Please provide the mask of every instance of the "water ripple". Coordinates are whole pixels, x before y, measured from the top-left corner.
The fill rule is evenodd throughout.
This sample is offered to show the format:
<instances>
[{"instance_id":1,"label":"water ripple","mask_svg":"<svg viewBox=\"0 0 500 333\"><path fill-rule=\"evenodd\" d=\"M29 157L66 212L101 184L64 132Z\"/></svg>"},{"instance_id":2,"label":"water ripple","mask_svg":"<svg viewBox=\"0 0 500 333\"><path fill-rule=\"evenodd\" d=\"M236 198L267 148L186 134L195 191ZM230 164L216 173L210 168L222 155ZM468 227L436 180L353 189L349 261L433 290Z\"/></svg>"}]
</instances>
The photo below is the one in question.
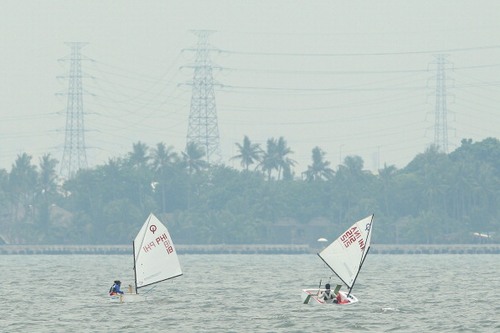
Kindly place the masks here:
<instances>
[{"instance_id":1,"label":"water ripple","mask_svg":"<svg viewBox=\"0 0 500 333\"><path fill-rule=\"evenodd\" d=\"M500 284L498 255L373 255L368 258L354 290L361 302L351 306L308 306L300 303L300 289L317 287L319 280L328 281L330 272L315 255L182 255L180 259L184 272L183 277L158 284L144 303L111 304L105 296L113 280L120 279L126 285L133 281L132 258L122 255L107 256L93 255L12 255L1 256L0 265L3 295L0 310L0 332L37 332L42 333L65 332L183 332L313 332L325 330L347 332L500 332L500 299L497 295Z\"/></svg>"}]
</instances>

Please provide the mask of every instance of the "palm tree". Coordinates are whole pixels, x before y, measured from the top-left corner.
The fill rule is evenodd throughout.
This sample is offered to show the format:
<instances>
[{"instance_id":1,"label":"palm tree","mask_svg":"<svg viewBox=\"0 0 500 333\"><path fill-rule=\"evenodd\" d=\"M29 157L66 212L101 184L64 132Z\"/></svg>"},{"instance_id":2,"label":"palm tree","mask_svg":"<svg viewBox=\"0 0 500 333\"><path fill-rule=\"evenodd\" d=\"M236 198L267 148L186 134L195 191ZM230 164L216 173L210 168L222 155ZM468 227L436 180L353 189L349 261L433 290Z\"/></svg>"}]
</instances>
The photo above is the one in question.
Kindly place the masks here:
<instances>
[{"instance_id":1,"label":"palm tree","mask_svg":"<svg viewBox=\"0 0 500 333\"><path fill-rule=\"evenodd\" d=\"M132 167L142 167L146 166L148 161L149 161L149 157L147 153L148 151L148 146L144 143L138 142L133 144L133 151L129 153L129 161Z\"/></svg>"},{"instance_id":2,"label":"palm tree","mask_svg":"<svg viewBox=\"0 0 500 333\"><path fill-rule=\"evenodd\" d=\"M40 171L38 175L38 186L37 192L38 196L37 198L39 214L39 221L42 226L47 226L49 222L49 207L51 202L57 194L57 179L56 166L58 161L50 156L50 154L44 154L40 159L39 168L40 166Z\"/></svg>"},{"instance_id":3,"label":"palm tree","mask_svg":"<svg viewBox=\"0 0 500 333\"><path fill-rule=\"evenodd\" d=\"M145 208L145 199L147 194L150 187L151 180L150 176L150 169L148 168L148 164L150 157L148 154L148 147L146 144L139 142L133 144L133 150L128 154L128 158L126 166L131 169L132 177L136 180L138 199L141 208Z\"/></svg>"},{"instance_id":4,"label":"palm tree","mask_svg":"<svg viewBox=\"0 0 500 333\"><path fill-rule=\"evenodd\" d=\"M183 157L183 162L188 171L189 175L199 171L207 167L208 167L208 163L203 159L205 156L205 152L203 148L202 148L194 142L189 142L186 147L186 151L182 153Z\"/></svg>"},{"instance_id":5,"label":"palm tree","mask_svg":"<svg viewBox=\"0 0 500 333\"><path fill-rule=\"evenodd\" d=\"M287 156L294 152L288 147L286 142L282 136L278 140L271 138L267 140L267 148L263 155L260 165L263 171L267 173L268 177L268 180L270 180L272 171L275 170L278 172L277 179L279 180L283 171L291 177L291 167L295 165L297 162Z\"/></svg>"},{"instance_id":6,"label":"palm tree","mask_svg":"<svg viewBox=\"0 0 500 333\"><path fill-rule=\"evenodd\" d=\"M264 172L267 174L267 180L270 181L271 179L271 175L273 170L278 170L279 166L279 163L277 149L277 142L273 137L267 140L266 150L263 154L260 164L259 164Z\"/></svg>"},{"instance_id":7,"label":"palm tree","mask_svg":"<svg viewBox=\"0 0 500 333\"><path fill-rule=\"evenodd\" d=\"M291 177L291 167L295 165L296 161L288 157L288 155L294 152L288 147L286 142L283 137L280 137L277 142L276 151L278 155L278 179L280 179L283 171L287 175Z\"/></svg>"},{"instance_id":8,"label":"palm tree","mask_svg":"<svg viewBox=\"0 0 500 333\"><path fill-rule=\"evenodd\" d=\"M191 201L191 194L192 190L191 188L192 176L195 172L199 172L208 166L208 163L203 159L205 155L204 149L200 147L194 142L189 142L186 147L186 151L182 153L183 155L183 163L187 170L189 175L188 180L188 193L187 204L189 210Z\"/></svg>"},{"instance_id":9,"label":"palm tree","mask_svg":"<svg viewBox=\"0 0 500 333\"><path fill-rule=\"evenodd\" d=\"M241 166L245 168L246 171L248 171L250 165L261 160L261 156L263 152L259 144L251 143L250 139L245 134L243 144L236 143L239 151L239 154L230 159L241 159Z\"/></svg>"},{"instance_id":10,"label":"palm tree","mask_svg":"<svg viewBox=\"0 0 500 333\"><path fill-rule=\"evenodd\" d=\"M333 169L329 168L330 162L324 160L325 153L319 147L315 147L312 151L312 158L313 162L312 165L308 166L308 170L305 173L307 181L311 181L324 179L329 180L334 177L334 173Z\"/></svg>"},{"instance_id":11,"label":"palm tree","mask_svg":"<svg viewBox=\"0 0 500 333\"><path fill-rule=\"evenodd\" d=\"M165 143L158 143L155 149L153 150L152 163L153 170L157 178L157 180L161 188L162 202L162 212L166 212L166 186L168 170L171 168L178 159L178 155L174 152L172 146L166 147ZM158 184L151 184L155 188Z\"/></svg>"},{"instance_id":12,"label":"palm tree","mask_svg":"<svg viewBox=\"0 0 500 333\"><path fill-rule=\"evenodd\" d=\"M339 210L339 219L347 217L346 214L348 214L353 206L355 206L355 202L359 201L362 196L363 189L365 186L365 175L363 171L363 167L364 163L361 157L357 156L347 156L344 160L344 164L339 165L337 170L335 179L338 187L337 192L343 194L338 198Z\"/></svg>"},{"instance_id":13,"label":"palm tree","mask_svg":"<svg viewBox=\"0 0 500 333\"><path fill-rule=\"evenodd\" d=\"M19 208L22 207L26 208L30 207L33 214L33 204L34 192L37 176L36 166L31 164L32 156L23 153L22 155L18 155L14 165L12 167L9 177L9 184L12 197L14 210L13 215L13 220L18 221ZM26 217L26 212L23 216Z\"/></svg>"},{"instance_id":14,"label":"palm tree","mask_svg":"<svg viewBox=\"0 0 500 333\"><path fill-rule=\"evenodd\" d=\"M381 183L381 189L383 201L383 205L385 213L390 217L389 200L389 193L391 192L391 188L395 174L396 174L397 168L393 165L388 166L388 165L384 163L384 168L378 170L379 174L379 178Z\"/></svg>"},{"instance_id":15,"label":"palm tree","mask_svg":"<svg viewBox=\"0 0 500 333\"><path fill-rule=\"evenodd\" d=\"M56 192L57 184L57 174L55 169L58 162L56 159L52 158L50 154L44 154L40 159L39 165L40 169L38 180L40 191L46 193L52 193L52 194Z\"/></svg>"}]
</instances>

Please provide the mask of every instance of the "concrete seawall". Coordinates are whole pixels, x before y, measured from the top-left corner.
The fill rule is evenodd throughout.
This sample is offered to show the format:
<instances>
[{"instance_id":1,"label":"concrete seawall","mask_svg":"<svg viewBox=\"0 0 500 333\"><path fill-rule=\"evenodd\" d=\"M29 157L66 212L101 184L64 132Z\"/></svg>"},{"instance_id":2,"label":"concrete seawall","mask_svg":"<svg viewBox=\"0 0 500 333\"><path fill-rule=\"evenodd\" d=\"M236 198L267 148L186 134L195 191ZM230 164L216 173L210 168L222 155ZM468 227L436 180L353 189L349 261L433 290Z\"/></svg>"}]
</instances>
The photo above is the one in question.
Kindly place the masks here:
<instances>
[{"instance_id":1,"label":"concrete seawall","mask_svg":"<svg viewBox=\"0 0 500 333\"><path fill-rule=\"evenodd\" d=\"M457 254L500 254L500 244L447 244L443 245L417 244L406 245L384 244L378 245L372 245L369 253L384 254Z\"/></svg>"},{"instance_id":2,"label":"concrete seawall","mask_svg":"<svg viewBox=\"0 0 500 333\"><path fill-rule=\"evenodd\" d=\"M67 254L82 254L87 255L91 254L100 255L130 255L132 252L132 245L0 245L0 255L34 255L46 254L50 255ZM224 244L210 245L182 245L176 245L177 251L181 254L313 254L319 251L319 249L308 245L269 245L262 244L250 245L228 245ZM405 245L373 244L370 250L370 254L391 254L395 255L402 254L500 254L500 244L483 244L431 245L425 244Z\"/></svg>"}]
</instances>

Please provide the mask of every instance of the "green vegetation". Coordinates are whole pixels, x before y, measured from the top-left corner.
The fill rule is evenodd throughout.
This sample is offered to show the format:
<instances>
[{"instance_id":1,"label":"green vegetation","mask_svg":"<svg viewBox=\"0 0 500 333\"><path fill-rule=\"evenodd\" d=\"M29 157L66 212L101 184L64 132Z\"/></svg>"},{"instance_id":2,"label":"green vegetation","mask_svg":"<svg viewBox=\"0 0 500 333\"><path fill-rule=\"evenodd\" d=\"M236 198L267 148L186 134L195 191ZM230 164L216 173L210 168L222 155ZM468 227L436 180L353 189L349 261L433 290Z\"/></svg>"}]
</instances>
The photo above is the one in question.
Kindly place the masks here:
<instances>
[{"instance_id":1,"label":"green vegetation","mask_svg":"<svg viewBox=\"0 0 500 333\"><path fill-rule=\"evenodd\" d=\"M386 165L376 175L363 169L363 160L357 156L348 156L334 171L320 147L313 148L311 163L302 175L294 174L293 152L284 139L269 139L264 150L245 136L242 144L236 144L239 153L233 158L241 162L241 171L223 165L209 166L204 162L202 150L192 143L180 155L161 142L152 148L140 142L133 145L131 152L124 156L111 159L103 165L80 171L70 180L61 183L56 176L57 161L49 155L44 155L36 166L28 154L19 155L10 171L0 170L0 242L44 244L125 244L131 241L149 213L153 212L166 222L177 244L314 243L318 237L332 238L357 219L375 213L377 226L372 241L379 243L466 243L482 241L497 241L500 228L500 142L492 137L473 144L472 140L462 140L461 146L449 154L442 154L434 146L418 155L403 169ZM474 237L474 232L492 236Z\"/></svg>"}]
</instances>

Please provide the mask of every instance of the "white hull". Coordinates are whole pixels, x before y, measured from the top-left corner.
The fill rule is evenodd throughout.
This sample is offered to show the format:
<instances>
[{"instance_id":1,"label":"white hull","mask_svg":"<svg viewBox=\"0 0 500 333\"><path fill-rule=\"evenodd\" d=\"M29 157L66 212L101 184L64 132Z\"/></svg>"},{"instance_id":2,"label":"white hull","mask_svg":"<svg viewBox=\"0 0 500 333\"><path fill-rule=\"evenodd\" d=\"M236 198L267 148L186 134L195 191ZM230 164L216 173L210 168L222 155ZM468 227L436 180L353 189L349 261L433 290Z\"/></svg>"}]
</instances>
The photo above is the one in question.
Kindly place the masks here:
<instances>
[{"instance_id":1,"label":"white hull","mask_svg":"<svg viewBox=\"0 0 500 333\"><path fill-rule=\"evenodd\" d=\"M109 298L110 302L115 303L125 303L142 302L146 300L146 296L139 294L131 293L124 293L126 294L118 295L113 295L109 296Z\"/></svg>"},{"instance_id":2,"label":"white hull","mask_svg":"<svg viewBox=\"0 0 500 333\"><path fill-rule=\"evenodd\" d=\"M319 305L329 304L344 305L349 305L358 302L358 299L352 294L348 296L346 292L338 291L350 302L340 304L332 302L333 300L324 301L318 297L325 289L319 289L303 289L301 295L302 301L304 304Z\"/></svg>"}]
</instances>

